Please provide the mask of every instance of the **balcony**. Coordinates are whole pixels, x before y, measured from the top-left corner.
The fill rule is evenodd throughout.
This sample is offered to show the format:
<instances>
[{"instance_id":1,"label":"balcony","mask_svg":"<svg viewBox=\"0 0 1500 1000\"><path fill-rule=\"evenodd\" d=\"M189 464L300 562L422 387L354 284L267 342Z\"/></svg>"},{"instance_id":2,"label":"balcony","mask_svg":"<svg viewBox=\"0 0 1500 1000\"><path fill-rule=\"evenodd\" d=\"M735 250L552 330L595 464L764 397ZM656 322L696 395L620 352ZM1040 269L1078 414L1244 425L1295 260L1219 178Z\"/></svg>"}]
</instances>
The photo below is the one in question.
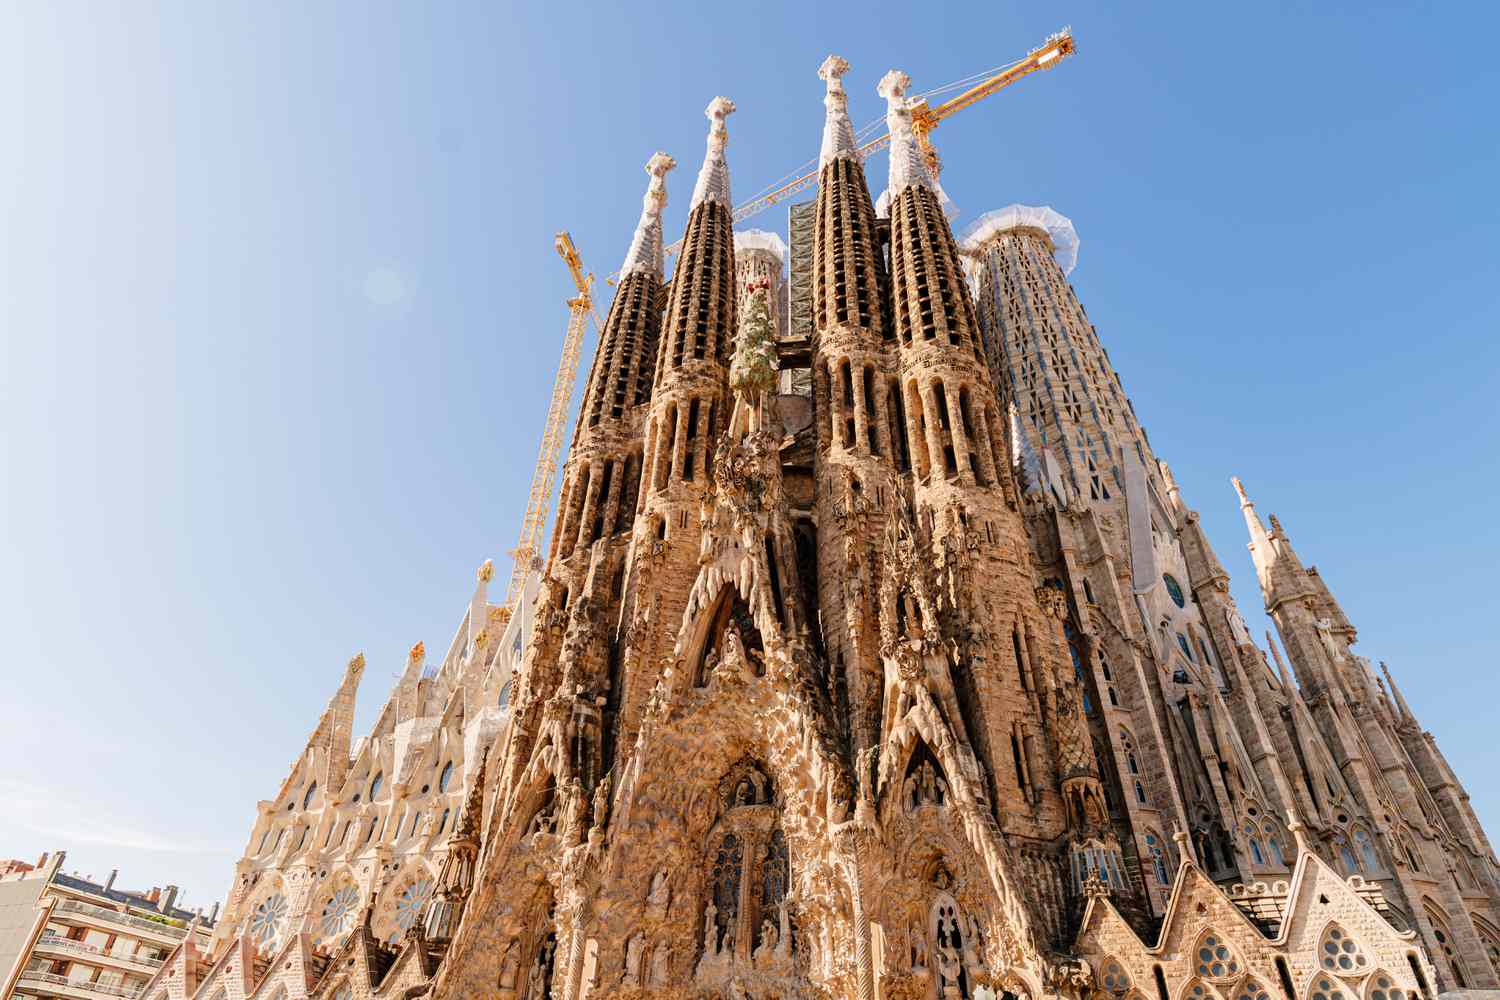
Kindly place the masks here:
<instances>
[{"instance_id":1,"label":"balcony","mask_svg":"<svg viewBox=\"0 0 1500 1000\"><path fill-rule=\"evenodd\" d=\"M118 963L152 973L163 965L163 961L145 956L137 956L106 952L86 942L71 940L57 935L45 934L36 942L36 952L61 954L69 957L80 956L89 961L109 962Z\"/></svg>"},{"instance_id":2,"label":"balcony","mask_svg":"<svg viewBox=\"0 0 1500 1000\"><path fill-rule=\"evenodd\" d=\"M100 997L124 998L133 1000L143 994L143 987L130 987L76 980L71 980L67 977L35 970L22 971L17 987L25 986L43 995L66 997L76 1000L96 1000Z\"/></svg>"},{"instance_id":3,"label":"balcony","mask_svg":"<svg viewBox=\"0 0 1500 1000\"><path fill-rule=\"evenodd\" d=\"M102 921L154 934L168 939L174 944L186 936L186 928L177 924L137 917L127 913L66 898L53 909L54 916L82 924L88 924L93 921Z\"/></svg>"}]
</instances>

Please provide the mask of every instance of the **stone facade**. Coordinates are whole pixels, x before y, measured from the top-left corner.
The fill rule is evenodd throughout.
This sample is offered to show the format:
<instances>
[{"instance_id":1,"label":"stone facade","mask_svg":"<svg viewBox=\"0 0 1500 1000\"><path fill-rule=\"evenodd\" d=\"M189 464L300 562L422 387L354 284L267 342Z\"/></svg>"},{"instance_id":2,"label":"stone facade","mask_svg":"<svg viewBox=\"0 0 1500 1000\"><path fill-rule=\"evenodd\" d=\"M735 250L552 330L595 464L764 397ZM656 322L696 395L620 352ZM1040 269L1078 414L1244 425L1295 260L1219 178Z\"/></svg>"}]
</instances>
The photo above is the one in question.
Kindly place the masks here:
<instances>
[{"instance_id":1,"label":"stone facade","mask_svg":"<svg viewBox=\"0 0 1500 1000\"><path fill-rule=\"evenodd\" d=\"M892 138L888 186L877 214L848 120L844 60L829 57L811 278L812 338L785 340L780 241L734 239L726 149L732 101L717 97L676 271L663 284L661 216L670 157L653 156L644 207L585 389L549 557L526 631L499 633L481 581L452 650L430 674L416 649L371 738L348 745L356 661L277 797L264 803L215 947L191 977L186 952L158 978L170 1000L609 997L1106 998L1144 1000L1428 1000L1441 990L1500 985L1500 867L1457 779L1390 681L1351 651L1356 632L1316 569L1303 566L1277 520L1267 529L1241 494L1261 586L1291 667L1262 653L1229 596L1228 578L1166 466L1157 459L1058 260L1072 225L1048 209L993 212L959 242L913 136L904 73L881 80ZM323 918L342 885L354 892L336 927Z\"/></svg>"}]
</instances>

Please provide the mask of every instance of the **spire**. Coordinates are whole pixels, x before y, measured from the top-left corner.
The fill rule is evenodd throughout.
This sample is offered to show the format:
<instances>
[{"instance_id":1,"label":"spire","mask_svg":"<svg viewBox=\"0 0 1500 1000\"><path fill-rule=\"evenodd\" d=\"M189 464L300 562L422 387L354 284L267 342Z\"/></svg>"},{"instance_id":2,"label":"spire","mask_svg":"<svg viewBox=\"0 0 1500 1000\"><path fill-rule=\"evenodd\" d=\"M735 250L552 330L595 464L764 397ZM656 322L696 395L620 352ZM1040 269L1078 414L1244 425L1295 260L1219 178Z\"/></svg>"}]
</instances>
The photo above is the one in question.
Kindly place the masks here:
<instances>
[{"instance_id":1,"label":"spire","mask_svg":"<svg viewBox=\"0 0 1500 1000\"><path fill-rule=\"evenodd\" d=\"M1239 477L1231 477L1231 481L1239 498L1242 511L1250 537L1249 547L1263 593L1269 605L1271 596L1270 585L1270 571L1274 558L1274 552L1271 546L1270 538L1243 486Z\"/></svg>"},{"instance_id":2,"label":"spire","mask_svg":"<svg viewBox=\"0 0 1500 1000\"><path fill-rule=\"evenodd\" d=\"M911 81L908 75L898 70L891 70L881 79L876 92L887 99L887 124L891 139L889 150L889 175L887 196L892 203L906 188L916 185L936 190L928 171L913 130L911 111L905 95Z\"/></svg>"},{"instance_id":3,"label":"spire","mask_svg":"<svg viewBox=\"0 0 1500 1000\"><path fill-rule=\"evenodd\" d=\"M736 110L735 103L726 97L719 96L714 98L705 111L710 123L705 157L696 182L690 205L690 212L704 202L716 201L722 204L726 210L732 210L728 167L725 157L728 135L725 119Z\"/></svg>"},{"instance_id":4,"label":"spire","mask_svg":"<svg viewBox=\"0 0 1500 1000\"><path fill-rule=\"evenodd\" d=\"M487 631L488 617L487 587L493 577L494 569L492 560L486 559L476 571L476 585L471 600L467 623L467 634L468 646L471 651L477 649L490 637ZM454 667L462 667L461 662Z\"/></svg>"},{"instance_id":5,"label":"spire","mask_svg":"<svg viewBox=\"0 0 1500 1000\"><path fill-rule=\"evenodd\" d=\"M331 698L309 741L309 746L326 747L327 755L323 780L325 789L337 788L342 782L349 763L353 721L359 684L365 665L363 653L358 653L348 661L339 687Z\"/></svg>"},{"instance_id":6,"label":"spire","mask_svg":"<svg viewBox=\"0 0 1500 1000\"><path fill-rule=\"evenodd\" d=\"M1380 666L1388 687L1396 702L1400 714L1405 720L1415 721L1414 715L1395 682L1385 662L1381 661Z\"/></svg>"},{"instance_id":7,"label":"spire","mask_svg":"<svg viewBox=\"0 0 1500 1000\"><path fill-rule=\"evenodd\" d=\"M1279 678L1282 685L1288 692L1294 693L1298 690L1294 683L1286 666L1280 655L1277 645L1269 629L1265 634L1269 649L1276 664Z\"/></svg>"},{"instance_id":8,"label":"spire","mask_svg":"<svg viewBox=\"0 0 1500 1000\"><path fill-rule=\"evenodd\" d=\"M419 700L419 687L425 660L425 644L419 641L410 648L406 665L398 685L397 714L397 722L404 722L421 714Z\"/></svg>"},{"instance_id":9,"label":"spire","mask_svg":"<svg viewBox=\"0 0 1500 1000\"><path fill-rule=\"evenodd\" d=\"M637 272L648 272L660 277L663 270L663 246L661 214L667 202L665 174L677 166L675 159L663 152L657 151L647 162L645 169L651 179L643 199L643 209L628 251L620 270L621 277Z\"/></svg>"},{"instance_id":10,"label":"spire","mask_svg":"<svg viewBox=\"0 0 1500 1000\"><path fill-rule=\"evenodd\" d=\"M848 99L840 78L850 69L849 62L836 55L829 55L818 70L818 76L826 82L827 88L824 101L826 114L819 164L820 169L836 158L858 156L852 125L848 115Z\"/></svg>"}]
</instances>

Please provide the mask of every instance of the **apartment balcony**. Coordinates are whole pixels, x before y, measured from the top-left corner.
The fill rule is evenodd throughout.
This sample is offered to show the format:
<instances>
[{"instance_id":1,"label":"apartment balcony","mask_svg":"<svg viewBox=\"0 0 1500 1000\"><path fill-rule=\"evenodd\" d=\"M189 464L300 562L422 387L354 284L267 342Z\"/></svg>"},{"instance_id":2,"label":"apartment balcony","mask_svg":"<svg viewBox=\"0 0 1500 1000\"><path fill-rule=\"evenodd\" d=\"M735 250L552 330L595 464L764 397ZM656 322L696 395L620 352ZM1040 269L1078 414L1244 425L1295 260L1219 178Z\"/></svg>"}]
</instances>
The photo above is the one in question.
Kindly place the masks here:
<instances>
[{"instance_id":1,"label":"apartment balcony","mask_svg":"<svg viewBox=\"0 0 1500 1000\"><path fill-rule=\"evenodd\" d=\"M52 955L67 958L81 959L88 962L115 965L151 974L163 965L163 961L145 956L137 956L106 952L86 942L70 940L60 936L45 934L37 942L34 950L35 954Z\"/></svg>"},{"instance_id":2,"label":"apartment balcony","mask_svg":"<svg viewBox=\"0 0 1500 1000\"><path fill-rule=\"evenodd\" d=\"M130 987L76 980L42 971L27 970L22 972L17 984L18 989L23 988L44 996L70 998L74 1000L98 1000L103 997L133 999L143 994L143 987Z\"/></svg>"},{"instance_id":3,"label":"apartment balcony","mask_svg":"<svg viewBox=\"0 0 1500 1000\"><path fill-rule=\"evenodd\" d=\"M133 931L150 935L174 945L186 937L186 927L134 916L127 913L70 899L64 899L52 911L54 917L64 922L86 926L105 924L129 928Z\"/></svg>"}]
</instances>

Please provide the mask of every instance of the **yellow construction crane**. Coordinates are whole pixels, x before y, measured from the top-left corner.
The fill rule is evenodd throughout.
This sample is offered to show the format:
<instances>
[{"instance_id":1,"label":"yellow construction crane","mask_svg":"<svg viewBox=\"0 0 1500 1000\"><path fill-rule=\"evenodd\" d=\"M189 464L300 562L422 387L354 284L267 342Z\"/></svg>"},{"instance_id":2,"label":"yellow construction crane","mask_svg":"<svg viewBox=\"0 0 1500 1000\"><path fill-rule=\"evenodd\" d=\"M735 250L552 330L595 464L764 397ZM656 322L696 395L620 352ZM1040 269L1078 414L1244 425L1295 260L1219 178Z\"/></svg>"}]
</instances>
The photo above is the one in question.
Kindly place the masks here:
<instances>
[{"instance_id":1,"label":"yellow construction crane","mask_svg":"<svg viewBox=\"0 0 1500 1000\"><path fill-rule=\"evenodd\" d=\"M1051 68L1076 51L1070 28L1065 28L1046 39L1044 43L1016 62L987 74L957 95L932 108L924 97L912 106L913 130L929 167L935 177L941 165L929 134L946 118L977 103L1034 72ZM814 164L811 170L735 208L732 215L734 223L742 222L790 196L816 185L820 171ZM884 134L860 146L858 152L862 161L889 144L891 135ZM971 83L977 78L968 78L932 91L931 96ZM676 254L682 245L680 240L666 248L667 255Z\"/></svg>"},{"instance_id":2,"label":"yellow construction crane","mask_svg":"<svg viewBox=\"0 0 1500 1000\"><path fill-rule=\"evenodd\" d=\"M532 481L528 503L517 547L511 552L514 562L504 606L504 615L507 622L523 596L527 577L541 568L541 538L550 509L550 501L568 415L568 408L576 381L585 330L591 315L596 326L601 326L592 299L593 274L586 271L569 232L556 233L554 246L568 268L579 295L567 300L569 319Z\"/></svg>"}]
</instances>

